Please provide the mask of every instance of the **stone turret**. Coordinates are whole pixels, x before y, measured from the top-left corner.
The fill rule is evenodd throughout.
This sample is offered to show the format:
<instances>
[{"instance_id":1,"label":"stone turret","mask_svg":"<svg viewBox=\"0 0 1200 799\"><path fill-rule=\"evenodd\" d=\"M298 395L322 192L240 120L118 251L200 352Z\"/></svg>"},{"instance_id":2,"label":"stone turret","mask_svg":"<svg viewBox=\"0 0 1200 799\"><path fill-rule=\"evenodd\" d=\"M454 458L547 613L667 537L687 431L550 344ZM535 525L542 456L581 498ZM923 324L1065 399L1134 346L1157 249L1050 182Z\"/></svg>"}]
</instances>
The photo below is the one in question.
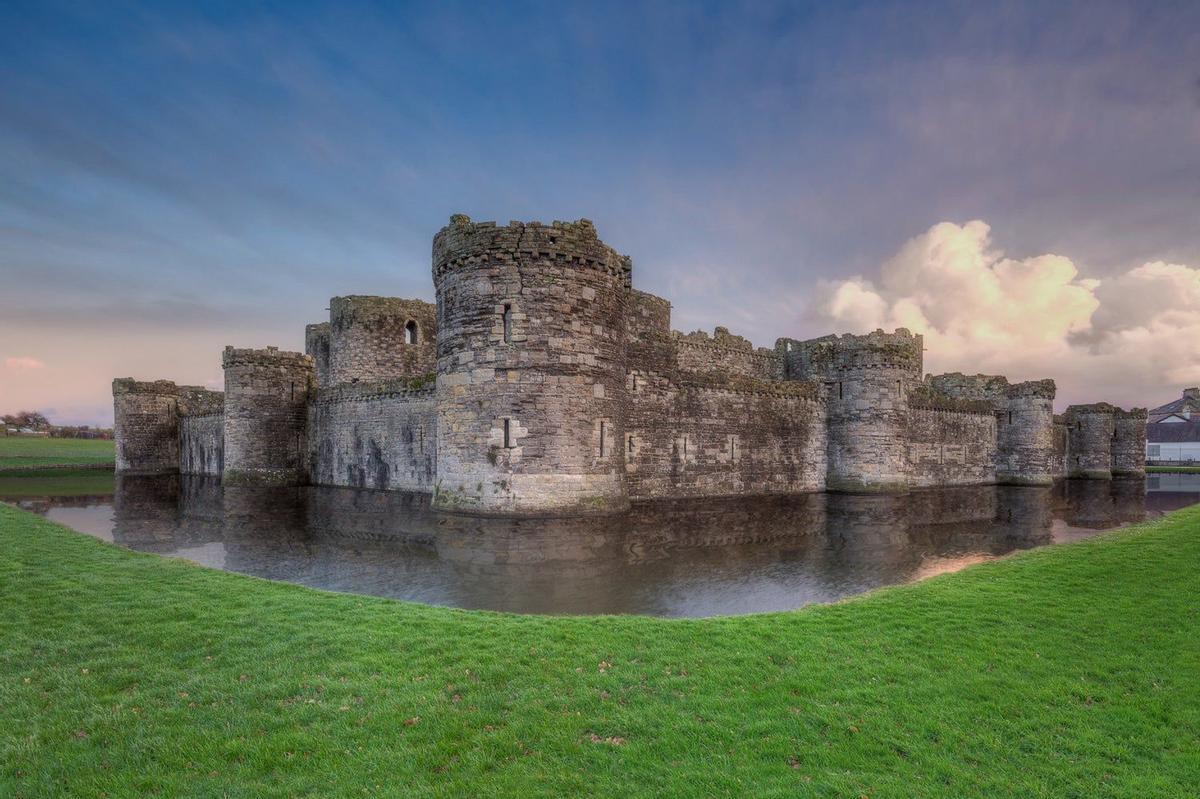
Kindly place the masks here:
<instances>
[{"instance_id":1,"label":"stone turret","mask_svg":"<svg viewBox=\"0 0 1200 799\"><path fill-rule=\"evenodd\" d=\"M1117 409L1114 413L1114 433L1112 441L1112 475L1117 476L1141 476L1145 474L1147 410L1142 408L1134 408L1128 411Z\"/></svg>"},{"instance_id":2,"label":"stone turret","mask_svg":"<svg viewBox=\"0 0 1200 799\"><path fill-rule=\"evenodd\" d=\"M540 223L475 223L459 214L433 240L433 275L438 298L437 442L438 478L434 501L438 508L497 514L616 512L628 507L623 446L627 411L625 349L632 263L599 240L591 221Z\"/></svg>"},{"instance_id":3,"label":"stone turret","mask_svg":"<svg viewBox=\"0 0 1200 799\"><path fill-rule=\"evenodd\" d=\"M819 380L825 384L828 400L828 491L864 492L896 492L908 489L908 470L906 450L907 394L921 383L924 339L902 328L890 334L879 330L867 335L830 336L802 342L783 340L776 347L783 353L785 374L791 379Z\"/></svg>"},{"instance_id":4,"label":"stone turret","mask_svg":"<svg viewBox=\"0 0 1200 799\"><path fill-rule=\"evenodd\" d=\"M318 387L324 387L330 385L330 359L331 337L330 322L308 324L305 329L305 353L314 359L316 383Z\"/></svg>"},{"instance_id":5,"label":"stone turret","mask_svg":"<svg viewBox=\"0 0 1200 799\"><path fill-rule=\"evenodd\" d=\"M431 374L435 369L436 310L434 305L420 300L358 295L331 298L330 305L329 384L335 385L353 382L372 382Z\"/></svg>"},{"instance_id":6,"label":"stone turret","mask_svg":"<svg viewBox=\"0 0 1200 799\"><path fill-rule=\"evenodd\" d=\"M314 359L304 354L280 351L272 346L262 350L226 348L222 356L225 376L224 425L224 480L229 483L254 483L286 485L304 483L306 467L306 409L309 393L315 382Z\"/></svg>"},{"instance_id":7,"label":"stone turret","mask_svg":"<svg viewBox=\"0 0 1200 799\"><path fill-rule=\"evenodd\" d=\"M1105 402L1086 405L1071 405L1065 414L1068 428L1068 477L1107 480L1112 479L1112 447L1115 431L1114 415L1117 409Z\"/></svg>"},{"instance_id":8,"label":"stone turret","mask_svg":"<svg viewBox=\"0 0 1200 799\"><path fill-rule=\"evenodd\" d=\"M143 474L178 472L180 464L179 433L179 387L171 381L137 381L131 378L118 378L113 381L112 387L114 402L114 431L116 454L116 471L120 473Z\"/></svg>"}]
</instances>

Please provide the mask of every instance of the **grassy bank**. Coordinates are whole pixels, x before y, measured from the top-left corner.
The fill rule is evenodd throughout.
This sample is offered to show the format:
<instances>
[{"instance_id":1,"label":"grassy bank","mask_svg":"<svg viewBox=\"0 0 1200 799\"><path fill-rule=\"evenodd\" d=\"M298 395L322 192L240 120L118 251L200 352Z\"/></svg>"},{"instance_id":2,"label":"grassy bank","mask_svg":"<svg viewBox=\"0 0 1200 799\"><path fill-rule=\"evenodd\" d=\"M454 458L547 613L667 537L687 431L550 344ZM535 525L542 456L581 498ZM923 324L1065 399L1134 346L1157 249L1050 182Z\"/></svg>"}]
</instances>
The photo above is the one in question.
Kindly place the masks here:
<instances>
[{"instance_id":1,"label":"grassy bank","mask_svg":"<svg viewBox=\"0 0 1200 799\"><path fill-rule=\"evenodd\" d=\"M1146 473L1200 473L1200 467L1196 466L1146 466Z\"/></svg>"},{"instance_id":2,"label":"grassy bank","mask_svg":"<svg viewBox=\"0 0 1200 799\"><path fill-rule=\"evenodd\" d=\"M1194 795L1200 775L1200 507L1081 543L1038 550L853 601L790 613L695 621L618 617L527 617L448 610L276 584L119 549L0 505L0 758L0 796L463 796L1178 797Z\"/></svg>"},{"instance_id":3,"label":"grassy bank","mask_svg":"<svg viewBox=\"0 0 1200 799\"><path fill-rule=\"evenodd\" d=\"M63 439L40 437L0 436L0 472L18 471L51 467L96 468L111 468L115 462L115 446L112 440Z\"/></svg>"}]
</instances>

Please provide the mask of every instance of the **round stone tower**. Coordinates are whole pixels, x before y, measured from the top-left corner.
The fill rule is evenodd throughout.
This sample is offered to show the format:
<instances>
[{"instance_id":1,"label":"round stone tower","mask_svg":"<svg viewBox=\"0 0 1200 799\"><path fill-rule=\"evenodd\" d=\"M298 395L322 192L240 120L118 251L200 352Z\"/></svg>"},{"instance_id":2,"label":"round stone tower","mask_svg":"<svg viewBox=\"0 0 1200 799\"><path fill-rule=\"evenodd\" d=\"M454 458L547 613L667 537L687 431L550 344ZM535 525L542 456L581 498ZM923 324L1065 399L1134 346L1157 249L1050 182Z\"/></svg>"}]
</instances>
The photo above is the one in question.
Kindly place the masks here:
<instances>
[{"instance_id":1,"label":"round stone tower","mask_svg":"<svg viewBox=\"0 0 1200 799\"><path fill-rule=\"evenodd\" d=\"M831 336L799 343L789 351L803 379L818 379L825 383L828 399L828 490L858 493L905 492L909 486L906 446L908 418L908 393L922 381L923 338L901 328L890 334L879 330L867 335Z\"/></svg>"},{"instance_id":2,"label":"round stone tower","mask_svg":"<svg viewBox=\"0 0 1200 799\"><path fill-rule=\"evenodd\" d=\"M1051 485L1056 475L1053 402L1057 387L1052 379L1025 382L1008 386L1002 401L998 406L997 443L997 483L1013 485Z\"/></svg>"},{"instance_id":3,"label":"round stone tower","mask_svg":"<svg viewBox=\"0 0 1200 799\"><path fill-rule=\"evenodd\" d=\"M224 450L224 481L233 484L239 483L292 485L304 482L306 458L306 409L309 392L315 382L313 358L303 354L280 351L272 346L262 350L225 348L223 355L225 379Z\"/></svg>"},{"instance_id":4,"label":"round stone tower","mask_svg":"<svg viewBox=\"0 0 1200 799\"><path fill-rule=\"evenodd\" d=\"M180 467L179 429L179 405L180 391L174 382L162 380L150 382L138 381L131 378L117 378L112 385L115 418L114 431L116 454L116 471L121 473L144 474L178 472Z\"/></svg>"},{"instance_id":5,"label":"round stone tower","mask_svg":"<svg viewBox=\"0 0 1200 799\"><path fill-rule=\"evenodd\" d=\"M433 373L435 367L436 311L432 304L418 300L373 296L332 297L330 303L328 384L335 385L352 382L374 382Z\"/></svg>"},{"instance_id":6,"label":"round stone tower","mask_svg":"<svg viewBox=\"0 0 1200 799\"><path fill-rule=\"evenodd\" d=\"M1107 480L1112 479L1112 446L1115 430L1114 407L1105 402L1088 405L1074 405L1067 408L1068 436L1068 477Z\"/></svg>"},{"instance_id":7,"label":"round stone tower","mask_svg":"<svg viewBox=\"0 0 1200 799\"><path fill-rule=\"evenodd\" d=\"M623 447L627 407L624 353L631 272L630 261L602 243L590 221L542 223L475 223L459 214L433 238L433 275L438 298L437 431L438 479L433 502L440 509L502 514L613 513L628 508Z\"/></svg>"},{"instance_id":8,"label":"round stone tower","mask_svg":"<svg viewBox=\"0 0 1200 799\"><path fill-rule=\"evenodd\" d=\"M1112 441L1112 475L1117 476L1144 476L1145 469L1147 410L1142 408L1134 408L1128 411L1117 409L1114 413L1114 433Z\"/></svg>"}]
</instances>

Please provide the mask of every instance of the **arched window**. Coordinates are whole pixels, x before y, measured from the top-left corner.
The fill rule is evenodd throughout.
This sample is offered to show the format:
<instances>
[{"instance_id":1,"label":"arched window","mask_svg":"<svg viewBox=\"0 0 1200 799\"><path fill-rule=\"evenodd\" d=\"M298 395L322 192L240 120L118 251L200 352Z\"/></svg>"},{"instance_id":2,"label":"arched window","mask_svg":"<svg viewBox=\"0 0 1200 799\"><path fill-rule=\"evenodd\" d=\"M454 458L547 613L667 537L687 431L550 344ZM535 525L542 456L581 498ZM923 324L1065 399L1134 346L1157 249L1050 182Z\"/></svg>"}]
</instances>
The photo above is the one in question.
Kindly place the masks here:
<instances>
[{"instance_id":1,"label":"arched window","mask_svg":"<svg viewBox=\"0 0 1200 799\"><path fill-rule=\"evenodd\" d=\"M405 344L416 344L418 340L418 328L416 322L410 319L405 326Z\"/></svg>"}]
</instances>

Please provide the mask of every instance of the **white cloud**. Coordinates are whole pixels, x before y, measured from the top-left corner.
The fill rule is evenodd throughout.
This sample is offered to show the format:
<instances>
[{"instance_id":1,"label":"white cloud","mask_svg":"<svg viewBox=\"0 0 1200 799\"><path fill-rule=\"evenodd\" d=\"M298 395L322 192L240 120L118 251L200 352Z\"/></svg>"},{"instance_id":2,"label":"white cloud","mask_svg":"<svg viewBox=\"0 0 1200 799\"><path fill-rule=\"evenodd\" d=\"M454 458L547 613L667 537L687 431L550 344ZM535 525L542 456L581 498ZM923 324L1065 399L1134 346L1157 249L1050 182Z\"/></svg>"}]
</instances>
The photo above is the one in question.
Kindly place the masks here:
<instances>
[{"instance_id":1,"label":"white cloud","mask_svg":"<svg viewBox=\"0 0 1200 799\"><path fill-rule=\"evenodd\" d=\"M17 357L7 357L4 361L6 369L17 371L35 370L44 368L45 364L38 359L26 356L21 356Z\"/></svg>"},{"instance_id":2,"label":"white cloud","mask_svg":"<svg viewBox=\"0 0 1200 799\"><path fill-rule=\"evenodd\" d=\"M837 329L858 332L905 327L926 336L926 371L998 372L1019 380L1051 376L1059 382L1060 403L1105 400L1131 405L1160 404L1178 395L1180 387L1200 383L1200 349L1193 345L1200 335L1200 270L1179 264L1147 263L1105 281L1084 278L1071 259L1051 253L1015 260L992 245L989 225L977 219L962 225L942 221L904 244L873 279L860 276L823 285L812 307L814 314Z\"/></svg>"}]
</instances>

